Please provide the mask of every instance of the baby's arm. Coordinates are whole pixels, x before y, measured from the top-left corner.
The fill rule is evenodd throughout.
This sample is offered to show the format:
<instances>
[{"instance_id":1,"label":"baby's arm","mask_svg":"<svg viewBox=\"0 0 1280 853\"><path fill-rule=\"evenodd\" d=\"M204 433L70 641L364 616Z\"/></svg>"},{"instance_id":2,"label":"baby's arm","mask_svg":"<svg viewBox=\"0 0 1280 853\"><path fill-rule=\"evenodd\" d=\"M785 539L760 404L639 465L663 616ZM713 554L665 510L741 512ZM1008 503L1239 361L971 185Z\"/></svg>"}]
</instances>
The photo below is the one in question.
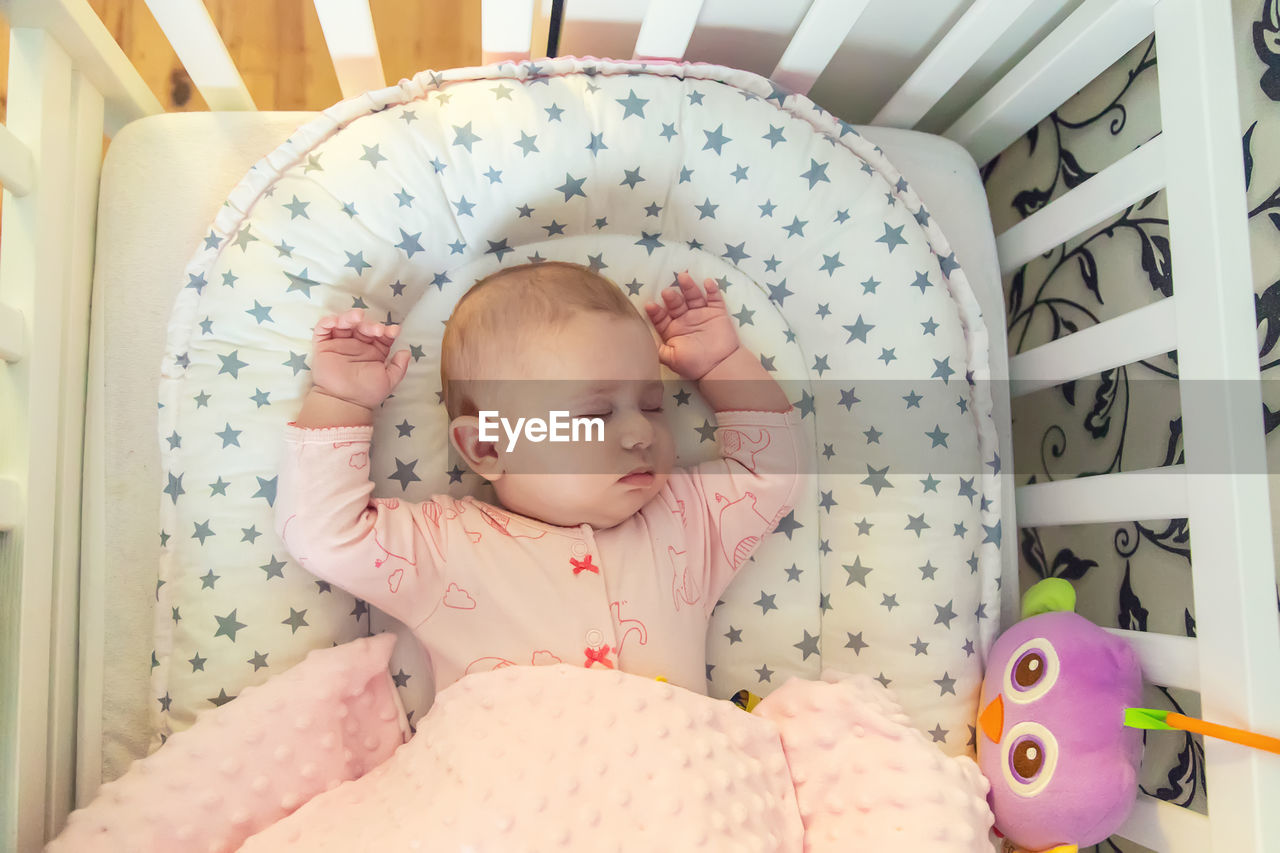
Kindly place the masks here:
<instances>
[{"instance_id":1,"label":"baby's arm","mask_svg":"<svg viewBox=\"0 0 1280 853\"><path fill-rule=\"evenodd\" d=\"M711 607L749 555L794 505L801 486L801 468L807 452L807 433L781 388L749 350L740 344L714 280L705 281L706 294L684 273L678 277L679 288L665 289L662 308L651 302L646 308L663 341L659 351L661 361L684 378L698 380L700 392L717 413L720 458L674 474L668 484L678 505L698 509L686 534L702 541L685 549L689 568L700 572L705 607Z\"/></svg>"},{"instance_id":2,"label":"baby's arm","mask_svg":"<svg viewBox=\"0 0 1280 853\"><path fill-rule=\"evenodd\" d=\"M362 312L356 310L322 319L315 329L314 384L296 421L286 428L276 507L276 528L287 548L309 572L363 598L411 625L430 607L443 558L443 532L432 504L418 504L373 498L369 470L372 410L403 378L408 355L407 350L386 361L397 328L364 321Z\"/></svg>"},{"instance_id":3,"label":"baby's arm","mask_svg":"<svg viewBox=\"0 0 1280 853\"><path fill-rule=\"evenodd\" d=\"M787 412L791 405L782 389L753 354L739 342L722 295L712 279L705 280L705 294L686 272L677 276L679 286L662 290L663 306L651 302L644 307L663 341L659 349L660 360L683 378L697 381L700 393L716 412L737 411Z\"/></svg>"}]
</instances>

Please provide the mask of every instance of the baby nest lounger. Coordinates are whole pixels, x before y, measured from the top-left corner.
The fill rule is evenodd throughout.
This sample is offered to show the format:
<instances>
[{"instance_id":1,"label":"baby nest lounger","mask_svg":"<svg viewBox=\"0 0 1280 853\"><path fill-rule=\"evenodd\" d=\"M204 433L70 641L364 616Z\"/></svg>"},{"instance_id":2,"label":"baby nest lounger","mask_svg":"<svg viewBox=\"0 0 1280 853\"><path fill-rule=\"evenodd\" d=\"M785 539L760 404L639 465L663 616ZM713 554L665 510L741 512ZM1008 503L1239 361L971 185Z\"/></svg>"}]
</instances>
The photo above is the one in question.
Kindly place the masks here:
<instances>
[{"instance_id":1,"label":"baby nest lounger","mask_svg":"<svg viewBox=\"0 0 1280 853\"><path fill-rule=\"evenodd\" d=\"M708 639L707 692L725 698L743 687L764 695L791 676L816 678L823 667L873 674L894 690L915 724L950 754L969 753L982 658L998 625L1001 532L1000 458L991 413L986 331L972 290L938 224L880 148L809 101L755 75L718 66L559 59L423 74L327 109L253 167L227 199L187 267L168 327L160 383L161 546L151 678L153 745L218 704L300 660L307 650L400 626L294 564L272 529L280 435L310 385L311 329L320 316L362 306L375 319L404 324L397 346L411 349L409 375L377 415L371 465L376 497L417 501L435 493L493 495L449 450L438 376L439 337L455 302L477 279L503 266L553 258L587 265L616 282L639 305L684 271L720 282L741 338L783 384L814 440L805 494L741 570L715 611ZM713 414L693 390L671 377L667 404L683 466L717 454ZM432 695L429 665L409 637L391 667L412 720L426 712ZM605 641L647 642L643 615L600 602ZM672 567L673 607L700 600Z\"/></svg>"}]
</instances>

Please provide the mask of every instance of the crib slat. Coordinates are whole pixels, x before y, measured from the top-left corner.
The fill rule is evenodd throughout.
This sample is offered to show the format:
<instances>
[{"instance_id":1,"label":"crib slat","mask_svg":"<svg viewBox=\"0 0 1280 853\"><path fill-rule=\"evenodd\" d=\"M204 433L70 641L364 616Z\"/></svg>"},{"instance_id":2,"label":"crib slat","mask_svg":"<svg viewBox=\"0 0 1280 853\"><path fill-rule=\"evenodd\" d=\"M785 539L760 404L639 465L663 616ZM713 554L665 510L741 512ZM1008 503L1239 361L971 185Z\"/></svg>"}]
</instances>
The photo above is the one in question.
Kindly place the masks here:
<instances>
[{"instance_id":1,"label":"crib slat","mask_svg":"<svg viewBox=\"0 0 1280 853\"><path fill-rule=\"evenodd\" d=\"M105 301L99 289L94 291L90 304L90 337L88 343L83 478L82 491L84 495L81 531L82 570L80 580L80 649L77 712L78 720L75 807L80 808L89 804L102 784L105 671L106 602L108 591L107 573L102 555L106 553L105 509L107 490L104 457L106 411L105 364Z\"/></svg>"},{"instance_id":2,"label":"crib slat","mask_svg":"<svg viewBox=\"0 0 1280 853\"><path fill-rule=\"evenodd\" d=\"M980 167L1045 117L1154 30L1153 0L1087 0L1079 7L942 134L965 146Z\"/></svg>"},{"instance_id":3,"label":"crib slat","mask_svg":"<svg viewBox=\"0 0 1280 853\"><path fill-rule=\"evenodd\" d=\"M60 460L74 460L59 466L59 494L75 496L75 500L60 500L57 510L58 528L69 533L58 538L55 554L56 581L49 629L51 633L49 790L56 793L49 809L53 827L61 827L73 805L77 782L77 763L82 746L77 746L78 714L88 709L79 708L79 680L81 564L82 465L85 433L88 346L98 193L102 156L103 98L80 72L73 72L71 90L70 215L63 234L67 250L67 273L62 322L63 335L62 358L64 380L60 390L63 425L58 438ZM100 722L83 730L90 733L100 730ZM101 559L99 552L87 555L94 562Z\"/></svg>"},{"instance_id":4,"label":"crib slat","mask_svg":"<svg viewBox=\"0 0 1280 853\"><path fill-rule=\"evenodd\" d=\"M530 57L534 13L534 0L481 0L481 35L482 61L486 64L507 60L520 61Z\"/></svg>"},{"instance_id":5,"label":"crib slat","mask_svg":"<svg viewBox=\"0 0 1280 853\"><path fill-rule=\"evenodd\" d=\"M20 487L14 479L5 477L0 479L0 532L6 532L15 529L20 523L23 512L23 504Z\"/></svg>"},{"instance_id":6,"label":"crib slat","mask_svg":"<svg viewBox=\"0 0 1280 853\"><path fill-rule=\"evenodd\" d=\"M638 35L633 54L633 59L664 59L679 60L683 58L703 4L703 0L650 0Z\"/></svg>"},{"instance_id":7,"label":"crib slat","mask_svg":"<svg viewBox=\"0 0 1280 853\"><path fill-rule=\"evenodd\" d=\"M1110 368L1129 364L1173 351L1178 347L1175 295L1055 340L1010 358L1011 396L1018 397L1097 373Z\"/></svg>"},{"instance_id":8,"label":"crib slat","mask_svg":"<svg viewBox=\"0 0 1280 853\"><path fill-rule=\"evenodd\" d=\"M314 4L339 83L343 98L353 97L365 91L383 88L386 82L368 0L314 0Z\"/></svg>"},{"instance_id":9,"label":"crib slat","mask_svg":"<svg viewBox=\"0 0 1280 853\"><path fill-rule=\"evenodd\" d=\"M1021 486L1015 490L1018 527L1058 526L1122 521L1159 520L1188 517L1188 486L1184 466L1176 465L1162 468L1107 474Z\"/></svg>"},{"instance_id":10,"label":"crib slat","mask_svg":"<svg viewBox=\"0 0 1280 853\"><path fill-rule=\"evenodd\" d=\"M0 183L5 189L17 196L22 196L29 193L35 181L35 173L34 162L29 149L8 130L4 125L0 123Z\"/></svg>"},{"instance_id":11,"label":"crib slat","mask_svg":"<svg viewBox=\"0 0 1280 853\"><path fill-rule=\"evenodd\" d=\"M78 507L80 492L65 494L60 470L79 465L79 456L62 458L59 435L65 424L60 406L64 384L84 382L64 360L63 321L67 283L67 233L71 212L71 61L49 32L22 26L13 30L10 45L8 124L15 135L29 146L41 167L43 180L28 197L6 197L3 209L3 249L0 253L0 300L23 312L30 330L25 358L6 368L11 380L0 384L0 418L4 418L0 452L0 469L16 480L24 495L17 532L0 540L0 646L19 663L0 687L15 701L0 702L0 729L14 736L3 772L21 784L0 787L0 812L12 817L0 822L0 849L37 850L70 792L49 787L49 738L67 736L51 728L51 684L62 675L55 672L51 623L57 586L73 582L78 564L63 563L68 543L78 548L78 529L61 529L62 508L72 500Z\"/></svg>"},{"instance_id":12,"label":"crib slat","mask_svg":"<svg viewBox=\"0 0 1280 853\"><path fill-rule=\"evenodd\" d=\"M1164 186L1166 165L1163 136L1157 136L1035 213L998 235L996 245L1002 274L1008 275L1030 260L1104 220L1128 206L1156 192Z\"/></svg>"},{"instance_id":13,"label":"crib slat","mask_svg":"<svg viewBox=\"0 0 1280 853\"><path fill-rule=\"evenodd\" d=\"M21 311L8 305L0 304L0 358L7 362L16 362L24 356L26 344L25 320Z\"/></svg>"},{"instance_id":14,"label":"crib slat","mask_svg":"<svg viewBox=\"0 0 1280 853\"><path fill-rule=\"evenodd\" d=\"M796 93L807 94L841 46L847 36L869 5L869 0L814 0L805 15L770 77L781 86Z\"/></svg>"},{"instance_id":15,"label":"crib slat","mask_svg":"<svg viewBox=\"0 0 1280 853\"><path fill-rule=\"evenodd\" d=\"M1135 651L1139 659L1145 682L1157 685L1194 691L1198 691L1200 686L1198 647L1196 638L1108 628L1108 632L1125 640Z\"/></svg>"},{"instance_id":16,"label":"crib slat","mask_svg":"<svg viewBox=\"0 0 1280 853\"><path fill-rule=\"evenodd\" d=\"M202 0L145 0L147 5L182 63L211 110L256 110L255 105L222 40Z\"/></svg>"},{"instance_id":17,"label":"crib slat","mask_svg":"<svg viewBox=\"0 0 1280 853\"><path fill-rule=\"evenodd\" d=\"M1183 400L1184 448L1188 464L1216 472L1198 476L1190 495L1194 593L1201 664L1203 717L1219 723L1274 734L1280 731L1280 620L1277 615L1275 561L1257 344L1257 324L1240 134L1235 41L1231 5L1197 0L1160 0L1155 10L1156 36L1161 57L1159 95L1169 168L1167 193L1171 249L1177 264L1179 371ZM1205 745L1210 837L1203 850L1273 850L1280 831L1280 763L1275 756L1209 738ZM1217 458L1228 464L1207 466L1204 460Z\"/></svg>"},{"instance_id":18,"label":"crib slat","mask_svg":"<svg viewBox=\"0 0 1280 853\"><path fill-rule=\"evenodd\" d=\"M1202 853L1216 849L1210 839L1210 820L1206 815L1140 793L1133 810L1116 834L1149 848L1167 853Z\"/></svg>"},{"instance_id":19,"label":"crib slat","mask_svg":"<svg viewBox=\"0 0 1280 853\"><path fill-rule=\"evenodd\" d=\"M39 28L50 34L70 57L76 68L86 75L106 101L105 132L110 137L126 123L146 116L164 112L163 107L93 10L85 0L0 0L0 10L12 28Z\"/></svg>"},{"instance_id":20,"label":"crib slat","mask_svg":"<svg viewBox=\"0 0 1280 853\"><path fill-rule=\"evenodd\" d=\"M871 121L872 125L912 129L1036 0L976 0L950 29Z\"/></svg>"}]
</instances>

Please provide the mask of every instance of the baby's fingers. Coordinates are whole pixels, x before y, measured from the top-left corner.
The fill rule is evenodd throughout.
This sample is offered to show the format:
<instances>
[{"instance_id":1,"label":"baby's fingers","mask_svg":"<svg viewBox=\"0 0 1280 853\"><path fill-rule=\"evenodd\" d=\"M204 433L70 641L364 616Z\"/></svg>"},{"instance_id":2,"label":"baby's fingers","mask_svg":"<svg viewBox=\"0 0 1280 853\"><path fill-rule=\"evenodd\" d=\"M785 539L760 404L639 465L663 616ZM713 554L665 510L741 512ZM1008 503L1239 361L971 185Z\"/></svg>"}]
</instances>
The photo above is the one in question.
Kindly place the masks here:
<instances>
[{"instance_id":1,"label":"baby's fingers","mask_svg":"<svg viewBox=\"0 0 1280 853\"><path fill-rule=\"evenodd\" d=\"M408 364L411 354L409 350L405 349L398 352L394 355L388 363L386 369L389 382L388 392L394 390L403 379L407 372Z\"/></svg>"},{"instance_id":2,"label":"baby's fingers","mask_svg":"<svg viewBox=\"0 0 1280 853\"><path fill-rule=\"evenodd\" d=\"M665 336L665 332L671 321L670 317L663 306L653 302L649 302L644 305L647 314L653 326L660 336Z\"/></svg>"},{"instance_id":3,"label":"baby's fingers","mask_svg":"<svg viewBox=\"0 0 1280 853\"><path fill-rule=\"evenodd\" d=\"M702 290L688 273L682 273L677 276L680 294L689 308L698 308L706 306L707 300Z\"/></svg>"},{"instance_id":4,"label":"baby's fingers","mask_svg":"<svg viewBox=\"0 0 1280 853\"><path fill-rule=\"evenodd\" d=\"M363 322L364 314L362 309L354 308L340 315L327 315L318 322L314 330L313 336L316 341L332 338L352 337L352 329Z\"/></svg>"},{"instance_id":5,"label":"baby's fingers","mask_svg":"<svg viewBox=\"0 0 1280 853\"><path fill-rule=\"evenodd\" d=\"M665 309L671 318L678 318L688 311L689 307L681 290L675 287L669 287L660 292L662 299L665 304Z\"/></svg>"},{"instance_id":6,"label":"baby's fingers","mask_svg":"<svg viewBox=\"0 0 1280 853\"><path fill-rule=\"evenodd\" d=\"M372 321L365 321L359 323L354 329L356 337L367 342L376 342L384 339L389 341L395 337L398 332L398 326L390 325Z\"/></svg>"},{"instance_id":7,"label":"baby's fingers","mask_svg":"<svg viewBox=\"0 0 1280 853\"><path fill-rule=\"evenodd\" d=\"M704 285L706 292L706 300L708 304L723 304L723 295L714 279L709 278L704 280Z\"/></svg>"}]
</instances>

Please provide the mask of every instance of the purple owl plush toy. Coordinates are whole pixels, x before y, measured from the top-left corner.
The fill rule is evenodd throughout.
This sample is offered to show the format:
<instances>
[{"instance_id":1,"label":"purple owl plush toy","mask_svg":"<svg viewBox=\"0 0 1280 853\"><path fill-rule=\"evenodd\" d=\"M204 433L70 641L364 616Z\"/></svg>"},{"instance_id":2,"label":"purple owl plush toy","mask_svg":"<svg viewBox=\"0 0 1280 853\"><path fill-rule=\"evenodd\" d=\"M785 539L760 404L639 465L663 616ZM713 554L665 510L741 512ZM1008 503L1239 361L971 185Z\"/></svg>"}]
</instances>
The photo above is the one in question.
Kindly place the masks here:
<instances>
[{"instance_id":1,"label":"purple owl plush toy","mask_svg":"<svg viewBox=\"0 0 1280 853\"><path fill-rule=\"evenodd\" d=\"M1073 612L1076 597L1068 582L1052 578L1029 589L1023 601L1023 619L1000 636L992 647L981 692L978 722L978 764L991 785L989 799L998 833L1025 851L1070 850L1100 842L1114 832L1127 817L1136 800L1138 771L1143 747L1142 732L1125 725L1126 710L1141 703L1142 677L1138 659L1128 644Z\"/></svg>"}]
</instances>

